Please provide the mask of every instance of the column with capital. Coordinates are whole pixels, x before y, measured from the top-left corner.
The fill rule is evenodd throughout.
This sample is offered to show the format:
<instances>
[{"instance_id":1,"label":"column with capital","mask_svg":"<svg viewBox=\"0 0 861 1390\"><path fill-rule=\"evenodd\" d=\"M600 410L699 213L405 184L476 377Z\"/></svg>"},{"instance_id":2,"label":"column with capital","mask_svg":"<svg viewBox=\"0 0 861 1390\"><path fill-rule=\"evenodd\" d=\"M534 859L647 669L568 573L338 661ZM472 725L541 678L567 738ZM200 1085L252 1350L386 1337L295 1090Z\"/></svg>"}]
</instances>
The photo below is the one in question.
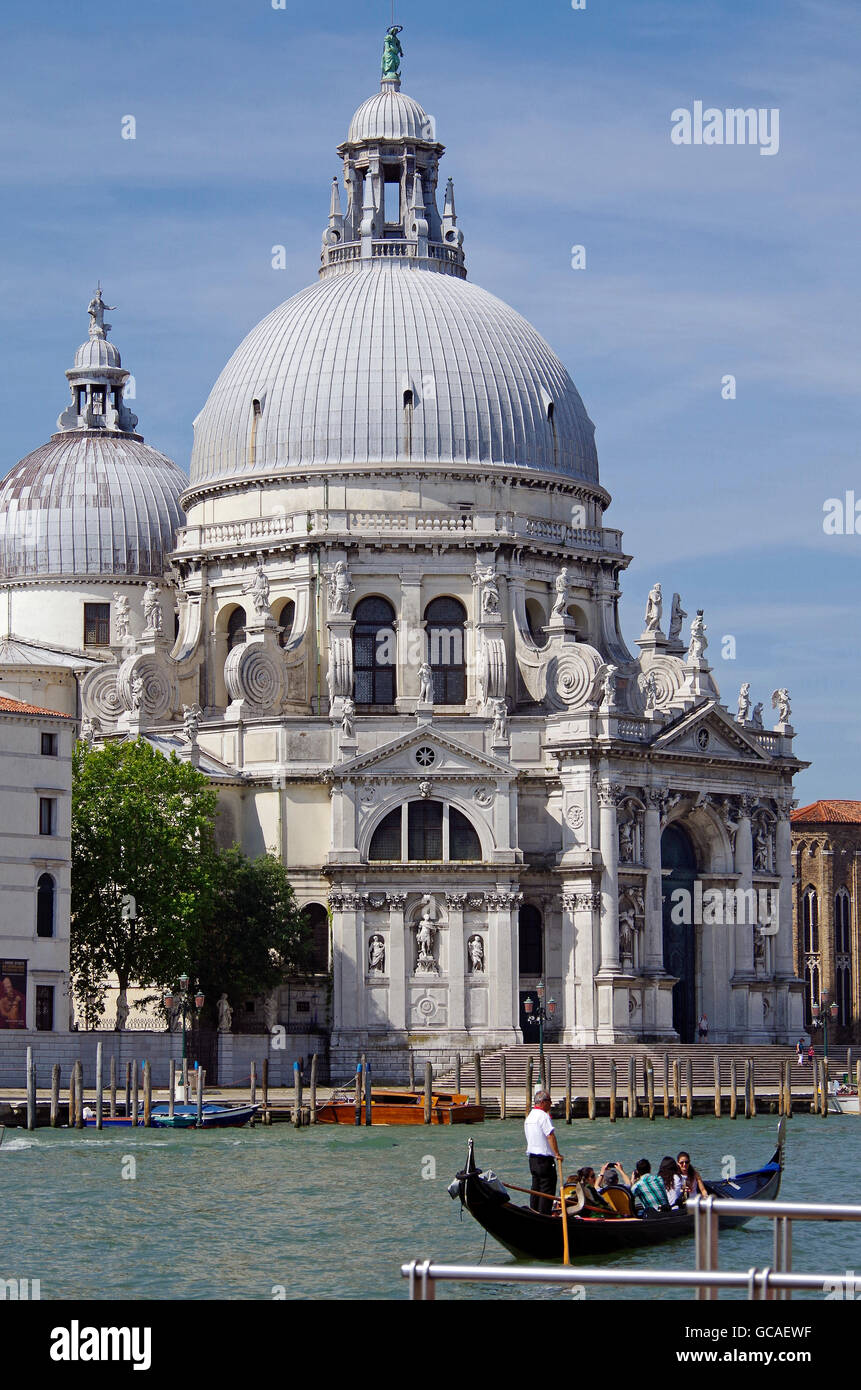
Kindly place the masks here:
<instances>
[{"instance_id":1,"label":"column with capital","mask_svg":"<svg viewBox=\"0 0 861 1390\"><path fill-rule=\"evenodd\" d=\"M360 895L347 889L337 889L330 892L329 901L333 911L333 1015L335 1022L335 1031L358 1029L364 1022L365 954L363 936L364 920L363 901Z\"/></svg>"},{"instance_id":2,"label":"column with capital","mask_svg":"<svg viewBox=\"0 0 861 1390\"><path fill-rule=\"evenodd\" d=\"M746 794L739 797L739 815L737 823L735 851L735 869L738 876L736 888L746 894L753 891L753 855L751 817L757 800L752 796ZM742 922L736 921L733 934L735 947L734 978L745 978L754 975L754 928L747 919L749 913L741 912Z\"/></svg>"},{"instance_id":3,"label":"column with capital","mask_svg":"<svg viewBox=\"0 0 861 1390\"><path fill-rule=\"evenodd\" d=\"M663 950L663 929L661 843L661 817L667 802L667 793L658 788L650 788L647 794L644 827L644 862L647 869L645 900L645 971L651 974L664 973Z\"/></svg>"},{"instance_id":4,"label":"column with capital","mask_svg":"<svg viewBox=\"0 0 861 1390\"><path fill-rule=\"evenodd\" d=\"M386 903L388 910L389 932L387 968L390 982L389 989L389 1018L392 1029L407 1031L406 1004L407 946L405 928L405 912L406 894L396 892L386 893Z\"/></svg>"},{"instance_id":5,"label":"column with capital","mask_svg":"<svg viewBox=\"0 0 861 1390\"><path fill-rule=\"evenodd\" d=\"M452 1030L461 1031L466 1028L465 1009L465 994L467 986L464 943L463 916L466 899L465 893L446 893L446 905L448 920L449 1025Z\"/></svg>"},{"instance_id":6,"label":"column with capital","mask_svg":"<svg viewBox=\"0 0 861 1390\"><path fill-rule=\"evenodd\" d=\"M597 787L600 812L600 848L603 864L601 887L602 900L600 942L600 974L615 974L620 972L618 922L618 839L617 806L624 790L616 783L601 782Z\"/></svg>"},{"instance_id":7,"label":"column with capital","mask_svg":"<svg viewBox=\"0 0 861 1390\"><path fill-rule=\"evenodd\" d=\"M519 1012L518 935L518 909L523 896L521 892L503 889L487 894L489 946L493 953L492 976L494 983L491 1000L491 1025L498 1029L510 1029L513 1036Z\"/></svg>"}]
</instances>

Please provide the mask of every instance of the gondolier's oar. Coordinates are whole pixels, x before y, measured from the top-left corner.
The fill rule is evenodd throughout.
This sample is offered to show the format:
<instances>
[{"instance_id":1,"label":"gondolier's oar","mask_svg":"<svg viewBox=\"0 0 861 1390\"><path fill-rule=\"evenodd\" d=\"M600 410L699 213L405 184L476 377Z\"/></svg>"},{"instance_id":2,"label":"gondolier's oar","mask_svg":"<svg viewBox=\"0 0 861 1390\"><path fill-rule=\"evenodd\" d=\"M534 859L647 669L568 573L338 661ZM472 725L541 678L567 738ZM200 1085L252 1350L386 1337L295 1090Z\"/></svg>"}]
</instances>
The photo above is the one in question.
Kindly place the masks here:
<instances>
[{"instance_id":1,"label":"gondolier's oar","mask_svg":"<svg viewBox=\"0 0 861 1390\"><path fill-rule=\"evenodd\" d=\"M563 1265L570 1265L570 1260L568 1220L566 1197L563 1175L562 1159L556 1158L560 1187L563 1240Z\"/></svg>"}]
</instances>

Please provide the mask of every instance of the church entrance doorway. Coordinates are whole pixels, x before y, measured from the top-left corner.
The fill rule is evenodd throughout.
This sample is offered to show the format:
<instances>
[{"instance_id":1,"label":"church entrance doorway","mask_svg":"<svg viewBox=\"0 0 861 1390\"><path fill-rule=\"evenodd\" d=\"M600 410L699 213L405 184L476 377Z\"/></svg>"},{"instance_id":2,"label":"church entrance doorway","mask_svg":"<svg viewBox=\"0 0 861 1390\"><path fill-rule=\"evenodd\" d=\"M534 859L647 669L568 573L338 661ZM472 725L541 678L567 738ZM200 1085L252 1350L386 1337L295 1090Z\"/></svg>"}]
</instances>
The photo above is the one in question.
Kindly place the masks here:
<instances>
[{"instance_id":1,"label":"church entrance doorway","mask_svg":"<svg viewBox=\"0 0 861 1390\"><path fill-rule=\"evenodd\" d=\"M683 1044L695 1041L696 1019L696 930L695 925L672 921L673 895L680 888L689 894L688 903L693 903L694 883L697 873L696 855L689 836L680 826L672 825L663 834L661 841L663 912L663 946L664 968L670 975L679 977L672 994L673 1026Z\"/></svg>"}]
</instances>

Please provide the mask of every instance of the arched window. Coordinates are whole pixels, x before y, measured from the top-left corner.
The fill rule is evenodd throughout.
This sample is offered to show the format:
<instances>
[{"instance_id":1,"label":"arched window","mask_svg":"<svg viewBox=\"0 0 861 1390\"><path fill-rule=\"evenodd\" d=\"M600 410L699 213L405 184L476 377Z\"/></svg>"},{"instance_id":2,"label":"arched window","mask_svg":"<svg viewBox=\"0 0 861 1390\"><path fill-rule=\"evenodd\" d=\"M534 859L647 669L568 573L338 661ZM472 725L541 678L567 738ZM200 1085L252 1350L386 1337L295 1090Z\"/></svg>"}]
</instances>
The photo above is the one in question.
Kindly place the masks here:
<instances>
[{"instance_id":1,"label":"arched window","mask_svg":"<svg viewBox=\"0 0 861 1390\"><path fill-rule=\"evenodd\" d=\"M318 903L311 903L304 908L306 920L310 929L310 969L312 973L327 973L329 969L329 920L326 908Z\"/></svg>"},{"instance_id":2,"label":"arched window","mask_svg":"<svg viewBox=\"0 0 861 1390\"><path fill-rule=\"evenodd\" d=\"M393 705L396 697L395 665L396 659L395 626L395 613L392 605L382 598L374 596L361 600L353 611L354 626L353 635L354 694L356 703L362 705Z\"/></svg>"},{"instance_id":3,"label":"arched window","mask_svg":"<svg viewBox=\"0 0 861 1390\"><path fill-rule=\"evenodd\" d=\"M50 874L44 873L38 878L37 889L37 937L49 938L54 936L55 909L55 883L53 878Z\"/></svg>"},{"instance_id":4,"label":"arched window","mask_svg":"<svg viewBox=\"0 0 861 1390\"><path fill-rule=\"evenodd\" d=\"M245 641L245 633L246 613L242 607L238 606L230 613L227 628L227 647L229 651Z\"/></svg>"},{"instance_id":5,"label":"arched window","mask_svg":"<svg viewBox=\"0 0 861 1390\"><path fill-rule=\"evenodd\" d=\"M530 598L525 601L526 615L528 630L534 644L540 648L546 646L548 641L547 635L543 630L547 622L547 617L540 603L537 599Z\"/></svg>"},{"instance_id":6,"label":"arched window","mask_svg":"<svg viewBox=\"0 0 861 1390\"><path fill-rule=\"evenodd\" d=\"M804 891L802 904L803 910L803 947L805 954L816 954L819 950L818 925L818 900L815 888L809 887Z\"/></svg>"},{"instance_id":7,"label":"arched window","mask_svg":"<svg viewBox=\"0 0 861 1390\"><path fill-rule=\"evenodd\" d=\"M818 960L812 957L805 964L804 976L805 982L804 1012L805 1020L805 1026L808 1030L811 1028L813 1015L812 1010L812 1004L820 1001L820 976Z\"/></svg>"},{"instance_id":8,"label":"arched window","mask_svg":"<svg viewBox=\"0 0 861 1390\"><path fill-rule=\"evenodd\" d=\"M282 647L286 647L289 641L295 621L296 607L294 600L288 598L282 606L276 620L282 629L279 635L279 642Z\"/></svg>"},{"instance_id":9,"label":"arched window","mask_svg":"<svg viewBox=\"0 0 861 1390\"><path fill-rule=\"evenodd\" d=\"M519 910L518 918L519 926L519 972L521 976L540 976L543 972L543 929L541 912L535 905L525 904Z\"/></svg>"},{"instance_id":10,"label":"arched window","mask_svg":"<svg viewBox=\"0 0 861 1390\"><path fill-rule=\"evenodd\" d=\"M848 953L850 949L850 911L851 899L846 887L841 887L835 895L834 906L835 941L835 953Z\"/></svg>"},{"instance_id":11,"label":"arched window","mask_svg":"<svg viewBox=\"0 0 861 1390\"><path fill-rule=\"evenodd\" d=\"M480 839L472 823L456 808L441 802L423 799L408 802L388 813L374 831L368 851L368 862L440 861L447 862L477 861L481 859Z\"/></svg>"},{"instance_id":12,"label":"arched window","mask_svg":"<svg viewBox=\"0 0 861 1390\"><path fill-rule=\"evenodd\" d=\"M432 670L434 704L461 705L466 702L466 663L465 638L466 610L458 600L450 597L442 597L429 602L425 611L427 658Z\"/></svg>"}]
</instances>

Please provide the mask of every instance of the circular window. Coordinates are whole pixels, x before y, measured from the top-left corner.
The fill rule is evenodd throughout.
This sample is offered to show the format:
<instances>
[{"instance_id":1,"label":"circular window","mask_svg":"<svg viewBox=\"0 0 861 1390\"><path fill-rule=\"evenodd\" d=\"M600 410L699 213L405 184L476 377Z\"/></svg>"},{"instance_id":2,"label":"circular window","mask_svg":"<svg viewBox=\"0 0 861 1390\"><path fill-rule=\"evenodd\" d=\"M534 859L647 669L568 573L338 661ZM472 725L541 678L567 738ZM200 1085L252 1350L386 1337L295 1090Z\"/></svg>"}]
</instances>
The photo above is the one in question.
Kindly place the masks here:
<instances>
[{"instance_id":1,"label":"circular window","mask_svg":"<svg viewBox=\"0 0 861 1390\"><path fill-rule=\"evenodd\" d=\"M709 747L710 741L710 734L708 729L704 728L700 728L697 733L696 738L696 742L698 747L703 750Z\"/></svg>"},{"instance_id":2,"label":"circular window","mask_svg":"<svg viewBox=\"0 0 861 1390\"><path fill-rule=\"evenodd\" d=\"M417 764L422 767L429 767L436 761L436 755L433 748L425 745L417 749L415 756Z\"/></svg>"}]
</instances>

